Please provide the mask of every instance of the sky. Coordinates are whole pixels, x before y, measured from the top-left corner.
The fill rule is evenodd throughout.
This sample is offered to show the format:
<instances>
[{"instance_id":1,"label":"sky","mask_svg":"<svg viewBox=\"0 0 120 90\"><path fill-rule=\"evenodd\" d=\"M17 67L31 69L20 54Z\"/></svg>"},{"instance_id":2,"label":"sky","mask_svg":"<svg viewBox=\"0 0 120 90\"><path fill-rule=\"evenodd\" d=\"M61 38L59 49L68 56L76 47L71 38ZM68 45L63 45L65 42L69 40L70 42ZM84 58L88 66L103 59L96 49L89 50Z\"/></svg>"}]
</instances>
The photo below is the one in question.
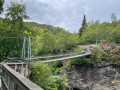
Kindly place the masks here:
<instances>
[{"instance_id":1,"label":"sky","mask_svg":"<svg viewBox=\"0 0 120 90\"><path fill-rule=\"evenodd\" d=\"M26 21L32 22L36 22L40 24L45 24L52 25L52 26L64 28L66 30L70 32L78 32L80 28L82 23L84 13L86 16L87 22L99 20L102 22L106 21L110 21L110 17L112 13L115 13L118 19L120 19L120 0L22 0L23 2L25 2L27 7L27 11L28 17L29 15L31 19L30 19ZM5 0L5 6L9 4L10 1L14 1L16 0ZM16 1L22 1L21 0L19 0Z\"/></svg>"}]
</instances>

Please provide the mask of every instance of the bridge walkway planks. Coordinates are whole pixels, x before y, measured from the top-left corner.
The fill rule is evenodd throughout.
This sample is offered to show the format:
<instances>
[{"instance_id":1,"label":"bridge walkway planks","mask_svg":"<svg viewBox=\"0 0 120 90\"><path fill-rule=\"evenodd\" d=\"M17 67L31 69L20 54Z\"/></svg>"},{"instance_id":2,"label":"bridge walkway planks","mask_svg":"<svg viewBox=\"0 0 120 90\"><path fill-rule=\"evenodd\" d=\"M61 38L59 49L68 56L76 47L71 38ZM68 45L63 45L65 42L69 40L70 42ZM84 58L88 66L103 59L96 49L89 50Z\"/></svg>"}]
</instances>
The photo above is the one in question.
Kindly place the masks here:
<instances>
[{"instance_id":1,"label":"bridge walkway planks","mask_svg":"<svg viewBox=\"0 0 120 90\"><path fill-rule=\"evenodd\" d=\"M41 62L48 63L58 61L70 60L71 59L82 57L90 55L92 53L85 53L85 54L73 56L66 57L62 58L49 60L43 61Z\"/></svg>"}]
</instances>

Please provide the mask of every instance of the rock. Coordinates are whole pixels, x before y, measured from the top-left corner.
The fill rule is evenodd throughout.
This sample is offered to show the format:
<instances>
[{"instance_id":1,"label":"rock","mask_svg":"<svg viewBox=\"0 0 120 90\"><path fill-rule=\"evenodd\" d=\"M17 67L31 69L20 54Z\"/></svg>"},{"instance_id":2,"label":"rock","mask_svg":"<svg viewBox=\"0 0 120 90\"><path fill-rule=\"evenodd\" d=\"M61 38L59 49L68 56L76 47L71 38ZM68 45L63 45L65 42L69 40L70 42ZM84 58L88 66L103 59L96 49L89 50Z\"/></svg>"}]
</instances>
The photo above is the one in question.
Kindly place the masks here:
<instances>
[{"instance_id":1,"label":"rock","mask_svg":"<svg viewBox=\"0 0 120 90\"><path fill-rule=\"evenodd\" d=\"M115 66L110 63L98 63L100 64L95 64L91 67L92 66L86 67L75 67L70 71L67 70L67 68L65 72L69 80L68 82L71 87L76 88L78 88L73 90L120 90L120 68L119 66Z\"/></svg>"}]
</instances>

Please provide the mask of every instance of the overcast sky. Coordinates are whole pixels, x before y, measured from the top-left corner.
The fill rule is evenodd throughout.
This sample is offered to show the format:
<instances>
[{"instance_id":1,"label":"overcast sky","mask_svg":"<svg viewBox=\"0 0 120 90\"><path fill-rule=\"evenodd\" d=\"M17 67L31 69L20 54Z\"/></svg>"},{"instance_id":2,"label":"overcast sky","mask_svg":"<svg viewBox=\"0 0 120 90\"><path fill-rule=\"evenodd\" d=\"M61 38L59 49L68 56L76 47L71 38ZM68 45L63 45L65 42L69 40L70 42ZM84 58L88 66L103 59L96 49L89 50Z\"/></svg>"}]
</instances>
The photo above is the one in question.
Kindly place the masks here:
<instances>
[{"instance_id":1,"label":"overcast sky","mask_svg":"<svg viewBox=\"0 0 120 90\"><path fill-rule=\"evenodd\" d=\"M22 0L26 2L27 7L27 11L28 15L32 18L31 19L27 21L31 21L36 22L42 24L46 24L51 25L57 27L61 27L71 32L75 32L74 31L78 32L78 31L81 26L81 25L83 18L84 13L86 16L87 22L93 20L95 20L94 21L99 19L101 22L106 21L110 21L110 17L112 13L115 13L118 19L120 18L120 0ZM4 5L6 5L11 1L15 1L13 0L5 0L7 4Z\"/></svg>"}]
</instances>

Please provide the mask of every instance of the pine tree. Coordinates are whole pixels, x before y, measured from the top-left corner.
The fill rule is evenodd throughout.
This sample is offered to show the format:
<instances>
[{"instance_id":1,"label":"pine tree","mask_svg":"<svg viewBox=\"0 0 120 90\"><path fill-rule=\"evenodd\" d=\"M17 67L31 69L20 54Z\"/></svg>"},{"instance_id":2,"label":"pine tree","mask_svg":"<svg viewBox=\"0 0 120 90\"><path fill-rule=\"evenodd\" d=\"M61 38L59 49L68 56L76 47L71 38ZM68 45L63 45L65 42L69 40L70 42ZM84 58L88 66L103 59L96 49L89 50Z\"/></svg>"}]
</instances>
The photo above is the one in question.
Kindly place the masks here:
<instances>
[{"instance_id":1,"label":"pine tree","mask_svg":"<svg viewBox=\"0 0 120 90\"><path fill-rule=\"evenodd\" d=\"M86 16L84 14L83 23L82 21L82 26L79 30L79 37L81 37L82 33L86 28L87 27Z\"/></svg>"},{"instance_id":2,"label":"pine tree","mask_svg":"<svg viewBox=\"0 0 120 90\"><path fill-rule=\"evenodd\" d=\"M115 13L112 13L111 17L110 18L112 22L113 22L117 21L117 17L116 17Z\"/></svg>"}]
</instances>

